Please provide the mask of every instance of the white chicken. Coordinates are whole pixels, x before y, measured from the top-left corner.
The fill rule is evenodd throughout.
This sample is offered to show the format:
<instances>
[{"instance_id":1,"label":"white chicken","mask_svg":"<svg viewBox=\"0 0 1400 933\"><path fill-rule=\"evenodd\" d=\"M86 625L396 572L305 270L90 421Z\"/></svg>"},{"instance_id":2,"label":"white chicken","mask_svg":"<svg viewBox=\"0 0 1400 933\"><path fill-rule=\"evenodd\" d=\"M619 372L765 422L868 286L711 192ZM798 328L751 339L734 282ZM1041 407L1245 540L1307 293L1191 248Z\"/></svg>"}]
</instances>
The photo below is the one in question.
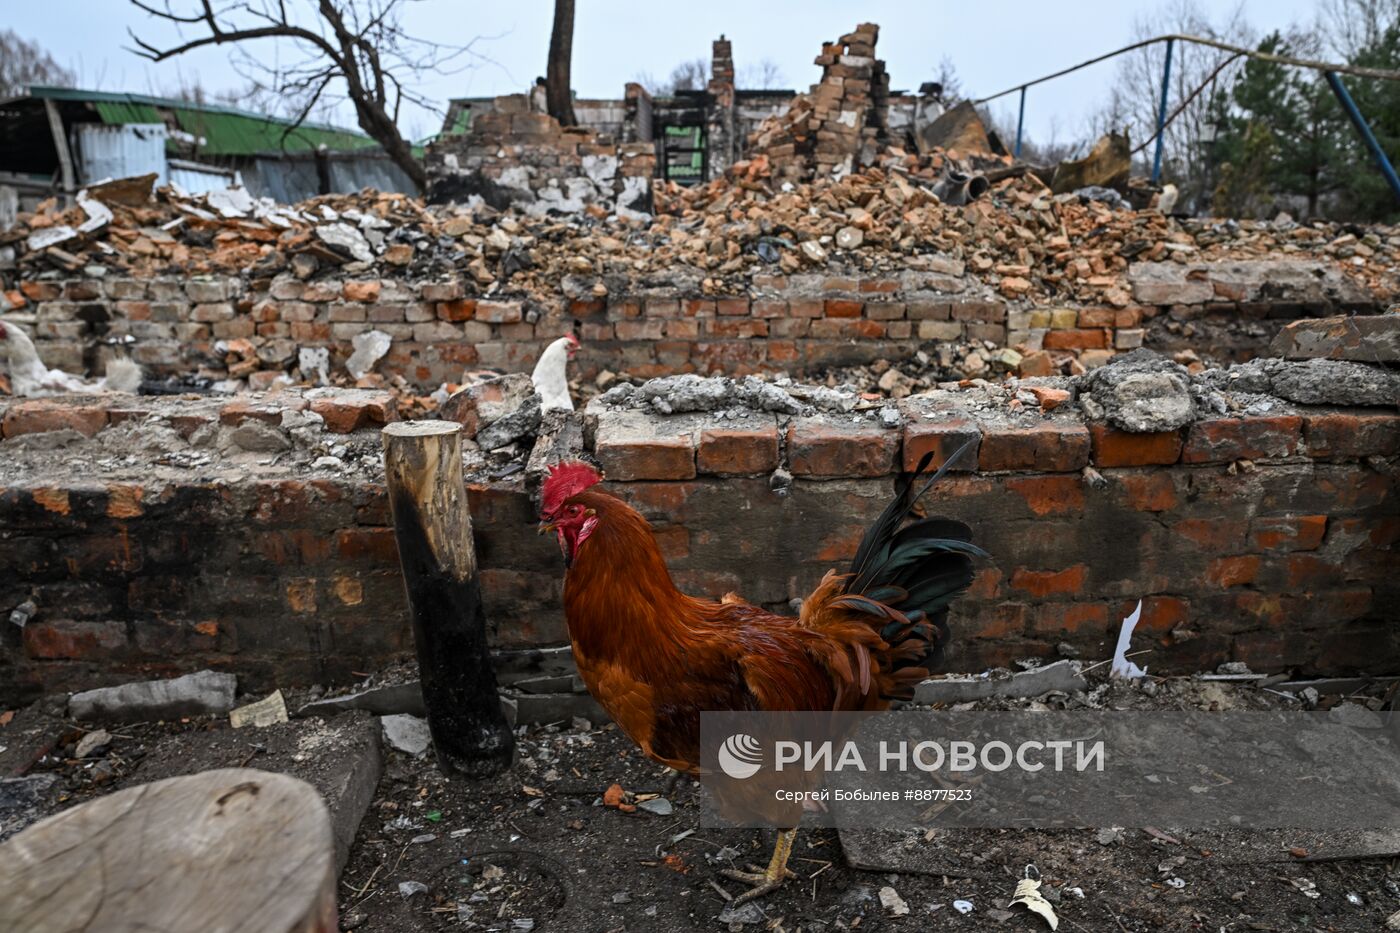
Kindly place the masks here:
<instances>
[{"instance_id":1,"label":"white chicken","mask_svg":"<svg viewBox=\"0 0 1400 933\"><path fill-rule=\"evenodd\" d=\"M546 347L535 367L531 377L535 389L541 398L541 411L559 410L572 411L574 407L569 390L567 376L567 363L576 353L580 345L579 339L572 333L554 341Z\"/></svg>"},{"instance_id":2,"label":"white chicken","mask_svg":"<svg viewBox=\"0 0 1400 933\"><path fill-rule=\"evenodd\" d=\"M20 397L48 396L69 393L102 392L137 392L143 377L142 369L129 359L115 359L108 363L106 377L95 382L86 382L82 378L60 370L47 368L40 359L33 343L27 334L14 324L0 323L0 358L7 361L13 395Z\"/></svg>"}]
</instances>

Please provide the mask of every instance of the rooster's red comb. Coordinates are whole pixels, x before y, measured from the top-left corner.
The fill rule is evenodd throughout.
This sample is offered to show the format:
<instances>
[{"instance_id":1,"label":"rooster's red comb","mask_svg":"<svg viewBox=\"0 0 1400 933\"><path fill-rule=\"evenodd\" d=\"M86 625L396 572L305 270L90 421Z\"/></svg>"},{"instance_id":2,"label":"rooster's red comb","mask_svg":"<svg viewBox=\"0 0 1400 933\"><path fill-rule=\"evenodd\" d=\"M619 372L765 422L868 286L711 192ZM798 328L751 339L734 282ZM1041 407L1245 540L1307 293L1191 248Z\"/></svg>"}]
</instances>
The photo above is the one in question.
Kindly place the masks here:
<instances>
[{"instance_id":1,"label":"rooster's red comb","mask_svg":"<svg viewBox=\"0 0 1400 933\"><path fill-rule=\"evenodd\" d=\"M562 462L549 468L549 474L542 486L541 503L541 514L547 518L554 515L566 500L601 482L603 478L592 466L577 460Z\"/></svg>"}]
</instances>

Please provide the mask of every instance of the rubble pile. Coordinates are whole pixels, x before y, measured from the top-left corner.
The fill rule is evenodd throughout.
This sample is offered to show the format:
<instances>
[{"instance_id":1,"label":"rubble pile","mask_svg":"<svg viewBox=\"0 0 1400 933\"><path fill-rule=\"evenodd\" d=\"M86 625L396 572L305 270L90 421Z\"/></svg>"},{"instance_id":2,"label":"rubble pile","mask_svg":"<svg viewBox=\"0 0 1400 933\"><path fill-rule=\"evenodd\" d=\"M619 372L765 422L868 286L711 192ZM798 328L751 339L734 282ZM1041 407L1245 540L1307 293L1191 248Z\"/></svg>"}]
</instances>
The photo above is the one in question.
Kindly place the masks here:
<instances>
[{"instance_id":1,"label":"rubble pile","mask_svg":"<svg viewBox=\"0 0 1400 933\"><path fill-rule=\"evenodd\" d=\"M766 155L736 164L729 176L695 188L656 187L656 214L649 222L583 215L538 217L489 207L427 206L412 196L372 192L318 197L295 205L279 205L238 190L195 197L164 187L147 201L108 204L110 219L83 231L88 215L81 205L64 210L52 199L0 235L0 271L32 279L52 272L87 276L237 273L268 279L287 272L304 281L339 275L459 279L468 295L524 295L539 302L596 299L666 286L710 295L745 294L758 276L808 271L838 275L872 275L910 269L972 276L1006 298L1128 306L1135 300L1125 274L1132 263L1150 261L1195 262L1261 258L1322 259L1385 300L1396 295L1400 232L1386 225L1360 230L1324 222L1298 224L1283 216L1271 222L1171 218L1152 210L1123 210L1075 193L1054 195L1029 172L995 181L986 195L963 207L948 206L934 192L944 164L942 153L920 156L890 150L864 171L797 184L779 180L780 166ZM13 280L7 283L9 305L23 305ZM86 203L105 203L96 188Z\"/></svg>"},{"instance_id":2,"label":"rubble pile","mask_svg":"<svg viewBox=\"0 0 1400 933\"><path fill-rule=\"evenodd\" d=\"M814 171L820 174L851 170L854 164L870 165L884 142L888 108L889 78L882 61L874 56L879 26L867 22L834 43L826 44L814 62L823 68L822 78L807 95L798 95L785 113L768 118L749 139L749 152L767 155L780 169L780 178L810 177Z\"/></svg>"}]
</instances>

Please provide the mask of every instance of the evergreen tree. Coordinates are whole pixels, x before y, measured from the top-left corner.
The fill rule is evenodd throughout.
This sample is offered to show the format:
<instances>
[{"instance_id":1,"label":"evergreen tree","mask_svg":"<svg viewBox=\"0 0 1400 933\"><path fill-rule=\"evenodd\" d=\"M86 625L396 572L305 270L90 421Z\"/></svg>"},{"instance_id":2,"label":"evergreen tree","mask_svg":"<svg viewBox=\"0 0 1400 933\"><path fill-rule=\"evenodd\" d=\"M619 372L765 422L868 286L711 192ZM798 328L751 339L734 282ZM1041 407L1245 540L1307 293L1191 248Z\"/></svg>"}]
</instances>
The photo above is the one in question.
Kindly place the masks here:
<instances>
[{"instance_id":1,"label":"evergreen tree","mask_svg":"<svg viewBox=\"0 0 1400 933\"><path fill-rule=\"evenodd\" d=\"M1340 177L1342 210L1346 216L1367 220L1388 220L1400 215L1400 207L1367 147L1348 121L1345 125L1345 136L1337 164L1337 171ZM1382 148L1393 163L1400 159L1400 81L1343 76L1346 86ZM1400 71L1400 26L1391 25L1358 52L1351 63L1358 66Z\"/></svg>"}]
</instances>

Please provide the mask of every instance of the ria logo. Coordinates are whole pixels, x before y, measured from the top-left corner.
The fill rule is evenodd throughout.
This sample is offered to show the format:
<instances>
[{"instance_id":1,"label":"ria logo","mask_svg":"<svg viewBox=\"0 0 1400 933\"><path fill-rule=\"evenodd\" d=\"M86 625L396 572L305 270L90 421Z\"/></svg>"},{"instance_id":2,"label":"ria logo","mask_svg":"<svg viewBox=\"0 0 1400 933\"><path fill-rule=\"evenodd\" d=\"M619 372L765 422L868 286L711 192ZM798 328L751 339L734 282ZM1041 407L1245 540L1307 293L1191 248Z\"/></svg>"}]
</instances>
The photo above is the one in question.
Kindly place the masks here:
<instances>
[{"instance_id":1,"label":"ria logo","mask_svg":"<svg viewBox=\"0 0 1400 933\"><path fill-rule=\"evenodd\" d=\"M762 767L762 754L760 742L749 734L737 733L732 735L720 746L717 757L720 768L728 776L735 779L745 779L751 777Z\"/></svg>"}]
</instances>

